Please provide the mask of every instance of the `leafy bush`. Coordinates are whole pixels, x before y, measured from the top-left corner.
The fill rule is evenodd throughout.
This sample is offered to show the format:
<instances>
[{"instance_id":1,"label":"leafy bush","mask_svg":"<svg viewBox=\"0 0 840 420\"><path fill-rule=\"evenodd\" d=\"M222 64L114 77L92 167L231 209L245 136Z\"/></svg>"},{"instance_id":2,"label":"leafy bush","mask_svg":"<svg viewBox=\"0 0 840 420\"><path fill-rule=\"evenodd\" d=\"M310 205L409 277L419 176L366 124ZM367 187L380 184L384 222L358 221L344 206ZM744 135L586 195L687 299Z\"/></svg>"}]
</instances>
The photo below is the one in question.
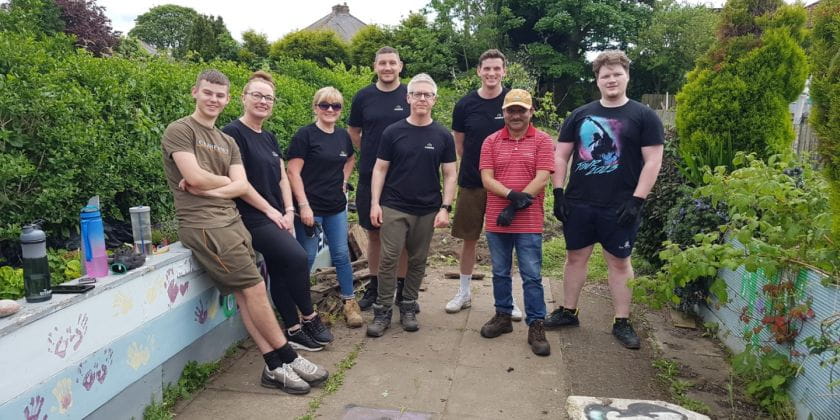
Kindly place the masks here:
<instances>
[{"instance_id":1,"label":"leafy bush","mask_svg":"<svg viewBox=\"0 0 840 420\"><path fill-rule=\"evenodd\" d=\"M833 227L835 240L840 240L840 52L837 47L840 43L840 0L823 0L814 11L811 54L812 70L811 96L813 103L811 121L819 137L819 152L825 165L824 173L829 183L829 190L833 211Z\"/></svg>"},{"instance_id":2,"label":"leafy bush","mask_svg":"<svg viewBox=\"0 0 840 420\"><path fill-rule=\"evenodd\" d=\"M802 91L808 73L806 59L802 47L806 14L801 5L794 6L782 5L782 0L731 0L726 3L718 30L718 39L706 56L688 76L688 82L677 96L678 104L676 122L681 140L679 151L685 162L686 176L695 184L700 184L704 165L713 168L719 166L732 167L732 160L738 151L754 153L762 159L775 154L790 154L794 134L787 105Z\"/></svg>"},{"instance_id":3,"label":"leafy bush","mask_svg":"<svg viewBox=\"0 0 840 420\"><path fill-rule=\"evenodd\" d=\"M773 351L765 352L761 349L749 345L745 351L735 356L732 361L733 370L740 378L746 382L746 393L757 401L760 406L764 409L775 419L791 419L795 418L793 405L787 390L800 370L799 366L781 354Z\"/></svg>"},{"instance_id":4,"label":"leafy bush","mask_svg":"<svg viewBox=\"0 0 840 420\"><path fill-rule=\"evenodd\" d=\"M287 34L281 39L272 44L270 50L270 58L277 59L284 57L311 60L323 66L329 65L327 60L337 63L351 64L347 46L332 30L302 30Z\"/></svg>"}]
</instances>

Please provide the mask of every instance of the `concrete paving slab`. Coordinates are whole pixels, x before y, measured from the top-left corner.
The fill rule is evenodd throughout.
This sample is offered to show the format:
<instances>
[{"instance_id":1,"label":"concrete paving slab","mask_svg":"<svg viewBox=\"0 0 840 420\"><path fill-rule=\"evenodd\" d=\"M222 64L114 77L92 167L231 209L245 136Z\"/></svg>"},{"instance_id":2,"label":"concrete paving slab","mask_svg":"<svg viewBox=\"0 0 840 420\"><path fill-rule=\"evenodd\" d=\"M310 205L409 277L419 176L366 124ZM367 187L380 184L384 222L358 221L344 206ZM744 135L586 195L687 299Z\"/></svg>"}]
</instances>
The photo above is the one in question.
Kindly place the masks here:
<instances>
[{"instance_id":1,"label":"concrete paving slab","mask_svg":"<svg viewBox=\"0 0 840 420\"><path fill-rule=\"evenodd\" d=\"M552 342L552 354L547 357L537 356L533 354L527 341L527 329L523 323L514 323L514 332L491 339L482 337L477 331L466 331L463 337L458 360L459 365L479 368L491 366L498 366L506 369L510 367L517 369L531 369L540 370L548 368L555 372L559 372L560 360L559 346ZM546 361L546 359L558 358L558 360Z\"/></svg>"},{"instance_id":2,"label":"concrete paving slab","mask_svg":"<svg viewBox=\"0 0 840 420\"><path fill-rule=\"evenodd\" d=\"M309 401L318 393L313 392L304 396L292 396L276 389L274 395L209 389L205 389L181 412L176 416L180 420L201 420L223 418L246 418L250 420L261 420L292 419L307 413Z\"/></svg>"},{"instance_id":3,"label":"concrete paving slab","mask_svg":"<svg viewBox=\"0 0 840 420\"><path fill-rule=\"evenodd\" d=\"M657 400L644 400L601 398L581 396L570 396L567 400L567 410L570 420L582 420L625 417L641 420L648 419L683 420L709 420L709 417L683 408L677 405Z\"/></svg>"},{"instance_id":4,"label":"concrete paving slab","mask_svg":"<svg viewBox=\"0 0 840 420\"><path fill-rule=\"evenodd\" d=\"M391 356L411 359L417 361L429 361L454 362L457 358L462 332L457 329L448 329L437 327L427 327L423 324L418 332L404 332L400 326L393 324L383 337L368 340L365 347L365 352L385 356Z\"/></svg>"},{"instance_id":5,"label":"concrete paving slab","mask_svg":"<svg viewBox=\"0 0 840 420\"><path fill-rule=\"evenodd\" d=\"M435 417L433 413L426 413L384 409L380 409L357 406L349 406L340 420L369 420L373 419L380 420L431 420Z\"/></svg>"}]
</instances>

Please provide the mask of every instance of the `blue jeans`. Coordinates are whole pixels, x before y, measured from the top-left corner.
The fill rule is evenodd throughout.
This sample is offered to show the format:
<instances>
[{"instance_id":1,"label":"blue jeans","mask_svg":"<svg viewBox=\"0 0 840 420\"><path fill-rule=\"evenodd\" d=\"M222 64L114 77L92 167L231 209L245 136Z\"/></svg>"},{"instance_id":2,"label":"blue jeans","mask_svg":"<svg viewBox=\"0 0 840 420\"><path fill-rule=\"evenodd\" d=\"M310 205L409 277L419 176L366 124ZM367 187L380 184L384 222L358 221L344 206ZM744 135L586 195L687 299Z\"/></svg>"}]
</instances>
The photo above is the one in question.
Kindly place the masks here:
<instances>
[{"instance_id":1,"label":"blue jeans","mask_svg":"<svg viewBox=\"0 0 840 420\"><path fill-rule=\"evenodd\" d=\"M486 232L492 266L494 299L497 312L510 314L513 309L512 284L511 271L513 250L516 250L517 259L520 275L522 279L526 321L528 325L537 320L543 320L546 315L546 308L544 300L544 291L541 280L542 248L542 233L502 233Z\"/></svg>"},{"instance_id":2,"label":"blue jeans","mask_svg":"<svg viewBox=\"0 0 840 420\"><path fill-rule=\"evenodd\" d=\"M331 215L314 217L315 222L320 223L323 229L328 244L332 264L336 269L337 277L340 288L341 299L354 299L353 275L348 244L348 229L347 212L345 210ZM297 240L306 251L308 259L308 266L310 271L317 255L319 238L316 236L311 238L306 235L304 227L299 218L295 218L295 235Z\"/></svg>"}]
</instances>

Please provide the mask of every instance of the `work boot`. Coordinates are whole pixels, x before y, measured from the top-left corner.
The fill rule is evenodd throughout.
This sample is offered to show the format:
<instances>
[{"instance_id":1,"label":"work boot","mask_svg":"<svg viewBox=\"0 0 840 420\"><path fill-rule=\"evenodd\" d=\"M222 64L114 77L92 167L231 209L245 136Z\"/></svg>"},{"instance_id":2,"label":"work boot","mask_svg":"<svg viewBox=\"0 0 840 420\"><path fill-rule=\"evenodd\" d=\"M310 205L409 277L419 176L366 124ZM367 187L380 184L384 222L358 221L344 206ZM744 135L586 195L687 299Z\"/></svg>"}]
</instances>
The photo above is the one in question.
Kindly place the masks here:
<instances>
[{"instance_id":1,"label":"work boot","mask_svg":"<svg viewBox=\"0 0 840 420\"><path fill-rule=\"evenodd\" d=\"M403 278L397 278L397 283L395 291L395 299L394 303L399 306L403 301L403 294L405 279ZM416 308L415 312L420 313L419 303L416 303Z\"/></svg>"},{"instance_id":2,"label":"work boot","mask_svg":"<svg viewBox=\"0 0 840 420\"><path fill-rule=\"evenodd\" d=\"M416 301L404 301L399 305L400 311L400 322L404 330L409 332L413 332L419 330L419 325L416 316Z\"/></svg>"},{"instance_id":3,"label":"work boot","mask_svg":"<svg viewBox=\"0 0 840 420\"><path fill-rule=\"evenodd\" d=\"M358 303L355 299L348 299L344 301L343 312L347 326L350 328L356 328L361 327L363 323L363 319L361 314L361 310Z\"/></svg>"},{"instance_id":4,"label":"work boot","mask_svg":"<svg viewBox=\"0 0 840 420\"><path fill-rule=\"evenodd\" d=\"M367 335L371 337L381 337L388 328L390 327L392 315L392 308L387 308L373 304L374 316L373 321L367 326Z\"/></svg>"},{"instance_id":5,"label":"work boot","mask_svg":"<svg viewBox=\"0 0 840 420\"><path fill-rule=\"evenodd\" d=\"M638 336L635 332L628 318L616 318L613 325L612 332L613 334L621 343L625 347L629 349L640 349L640 340Z\"/></svg>"},{"instance_id":6,"label":"work boot","mask_svg":"<svg viewBox=\"0 0 840 420\"><path fill-rule=\"evenodd\" d=\"M528 342L531 347L532 351L535 355L544 356L550 355L550 345L546 339L543 320L535 320L529 327Z\"/></svg>"},{"instance_id":7,"label":"work boot","mask_svg":"<svg viewBox=\"0 0 840 420\"><path fill-rule=\"evenodd\" d=\"M579 326L578 309L572 310L560 306L559 308L551 312L544 322L545 328L557 328L567 326Z\"/></svg>"},{"instance_id":8,"label":"work boot","mask_svg":"<svg viewBox=\"0 0 840 420\"><path fill-rule=\"evenodd\" d=\"M513 331L512 326L511 315L506 313L496 312L496 314L486 323L481 327L480 334L486 338L495 338L505 333L509 333Z\"/></svg>"},{"instance_id":9,"label":"work boot","mask_svg":"<svg viewBox=\"0 0 840 420\"><path fill-rule=\"evenodd\" d=\"M370 309L375 302L377 298L378 292L378 280L376 277L372 277L369 282L362 297L358 301L360 309L364 311Z\"/></svg>"}]
</instances>

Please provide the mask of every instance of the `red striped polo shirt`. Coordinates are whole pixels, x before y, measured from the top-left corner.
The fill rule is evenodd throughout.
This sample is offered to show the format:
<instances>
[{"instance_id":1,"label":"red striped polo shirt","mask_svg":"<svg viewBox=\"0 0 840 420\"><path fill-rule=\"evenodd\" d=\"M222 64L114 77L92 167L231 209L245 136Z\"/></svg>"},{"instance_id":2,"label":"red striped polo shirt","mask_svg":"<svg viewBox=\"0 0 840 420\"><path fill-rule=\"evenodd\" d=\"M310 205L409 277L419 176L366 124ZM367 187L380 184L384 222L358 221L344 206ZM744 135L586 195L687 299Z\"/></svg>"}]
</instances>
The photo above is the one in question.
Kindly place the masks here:
<instances>
[{"instance_id":1,"label":"red striped polo shirt","mask_svg":"<svg viewBox=\"0 0 840 420\"><path fill-rule=\"evenodd\" d=\"M535 178L537 170L554 171L554 143L550 136L531 125L522 139L517 140L511 139L507 126L487 137L482 146L479 166L479 170L490 169L494 170L494 178L507 187L520 192ZM532 205L525 209L517 211L511 225L506 227L496 226L496 219L503 209L511 203L508 199L495 195L488 190L487 196L485 227L487 231L499 233L539 233L543 231L544 214L543 210L544 192L540 192L534 199Z\"/></svg>"}]
</instances>

